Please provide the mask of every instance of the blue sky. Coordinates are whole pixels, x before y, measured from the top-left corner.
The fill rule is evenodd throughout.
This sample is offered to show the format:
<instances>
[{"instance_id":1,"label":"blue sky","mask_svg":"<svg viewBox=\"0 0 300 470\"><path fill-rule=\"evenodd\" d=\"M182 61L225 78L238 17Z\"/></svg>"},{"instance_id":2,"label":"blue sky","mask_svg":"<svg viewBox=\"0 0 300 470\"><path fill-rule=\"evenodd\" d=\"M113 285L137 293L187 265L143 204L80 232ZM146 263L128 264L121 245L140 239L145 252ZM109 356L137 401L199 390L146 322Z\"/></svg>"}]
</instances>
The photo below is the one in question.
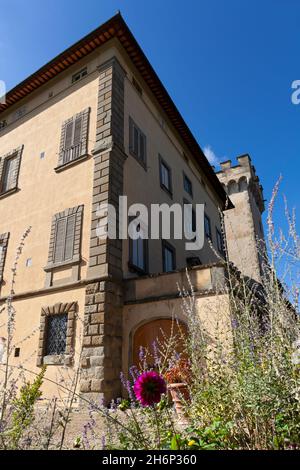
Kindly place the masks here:
<instances>
[{"instance_id":1,"label":"blue sky","mask_svg":"<svg viewBox=\"0 0 300 470\"><path fill-rule=\"evenodd\" d=\"M5 80L8 90L74 42L105 21L119 9L202 147L210 146L217 160L232 159L243 153L249 153L264 186L265 198L269 200L272 189L279 175L284 175L281 190L287 197L290 205L299 209L300 197L300 131L300 107L291 103L291 83L300 78L299 44L300 0L150 0L85 0L81 2L73 0L14 0L6 1L0 0L0 79ZM279 203L275 222L284 226L282 207Z\"/></svg>"}]
</instances>

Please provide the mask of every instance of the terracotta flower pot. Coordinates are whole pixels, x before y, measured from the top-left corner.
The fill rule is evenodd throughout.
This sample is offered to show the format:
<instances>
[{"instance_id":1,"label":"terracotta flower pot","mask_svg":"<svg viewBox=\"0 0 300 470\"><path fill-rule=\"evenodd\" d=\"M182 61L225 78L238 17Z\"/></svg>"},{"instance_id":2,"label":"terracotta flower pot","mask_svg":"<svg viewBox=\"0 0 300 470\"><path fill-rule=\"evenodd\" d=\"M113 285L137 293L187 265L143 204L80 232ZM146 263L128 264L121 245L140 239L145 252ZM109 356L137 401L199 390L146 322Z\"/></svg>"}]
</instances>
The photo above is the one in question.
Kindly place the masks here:
<instances>
[{"instance_id":1,"label":"terracotta flower pot","mask_svg":"<svg viewBox=\"0 0 300 470\"><path fill-rule=\"evenodd\" d=\"M181 420L185 419L186 422L186 416L184 412L184 407L183 403L184 401L188 401L190 398L188 387L185 383L176 383L174 384L170 384L168 385L168 389L171 395L175 408L176 412L178 416Z\"/></svg>"}]
</instances>

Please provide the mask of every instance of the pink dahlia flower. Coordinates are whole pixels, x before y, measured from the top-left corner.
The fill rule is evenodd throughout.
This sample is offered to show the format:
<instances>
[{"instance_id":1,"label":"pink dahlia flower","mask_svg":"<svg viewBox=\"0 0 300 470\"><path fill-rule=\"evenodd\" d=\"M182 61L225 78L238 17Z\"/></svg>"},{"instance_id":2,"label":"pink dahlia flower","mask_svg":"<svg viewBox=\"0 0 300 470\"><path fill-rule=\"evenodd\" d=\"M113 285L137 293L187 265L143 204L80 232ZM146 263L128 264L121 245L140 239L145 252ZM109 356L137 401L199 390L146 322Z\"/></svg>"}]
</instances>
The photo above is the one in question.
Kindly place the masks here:
<instances>
[{"instance_id":1,"label":"pink dahlia flower","mask_svg":"<svg viewBox=\"0 0 300 470\"><path fill-rule=\"evenodd\" d=\"M137 379L134 384L134 392L137 399L143 406L151 406L154 404L159 402L162 394L166 393L167 388L164 380L157 372L153 371L149 371L141 374Z\"/></svg>"}]
</instances>

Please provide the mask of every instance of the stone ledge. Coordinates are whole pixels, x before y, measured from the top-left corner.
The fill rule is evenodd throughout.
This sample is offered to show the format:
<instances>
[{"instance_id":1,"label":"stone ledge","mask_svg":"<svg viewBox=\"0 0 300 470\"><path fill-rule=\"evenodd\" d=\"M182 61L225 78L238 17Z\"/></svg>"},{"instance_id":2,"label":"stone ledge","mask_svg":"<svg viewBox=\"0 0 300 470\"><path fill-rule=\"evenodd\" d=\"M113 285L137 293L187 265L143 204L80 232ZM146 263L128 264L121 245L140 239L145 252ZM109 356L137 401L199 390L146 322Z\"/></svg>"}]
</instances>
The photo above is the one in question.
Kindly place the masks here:
<instances>
[{"instance_id":1,"label":"stone ledge","mask_svg":"<svg viewBox=\"0 0 300 470\"><path fill-rule=\"evenodd\" d=\"M43 365L48 365L46 366L53 365L65 365L69 366L72 365L73 359L74 358L70 355L47 355L49 356L44 356L42 360Z\"/></svg>"},{"instance_id":2,"label":"stone ledge","mask_svg":"<svg viewBox=\"0 0 300 470\"><path fill-rule=\"evenodd\" d=\"M9 190L5 192L0 194L0 199L3 199L21 190L17 187L14 188Z\"/></svg>"},{"instance_id":3,"label":"stone ledge","mask_svg":"<svg viewBox=\"0 0 300 470\"><path fill-rule=\"evenodd\" d=\"M55 173L59 173L84 161L91 157L90 156L89 154L85 154L81 156L62 165L57 166L59 167L54 168Z\"/></svg>"},{"instance_id":4,"label":"stone ledge","mask_svg":"<svg viewBox=\"0 0 300 470\"><path fill-rule=\"evenodd\" d=\"M71 260L55 263L51 263L47 264L44 268L44 271L48 272L58 268L66 267L70 267L81 262L81 258L79 255L75 255L73 259Z\"/></svg>"}]
</instances>

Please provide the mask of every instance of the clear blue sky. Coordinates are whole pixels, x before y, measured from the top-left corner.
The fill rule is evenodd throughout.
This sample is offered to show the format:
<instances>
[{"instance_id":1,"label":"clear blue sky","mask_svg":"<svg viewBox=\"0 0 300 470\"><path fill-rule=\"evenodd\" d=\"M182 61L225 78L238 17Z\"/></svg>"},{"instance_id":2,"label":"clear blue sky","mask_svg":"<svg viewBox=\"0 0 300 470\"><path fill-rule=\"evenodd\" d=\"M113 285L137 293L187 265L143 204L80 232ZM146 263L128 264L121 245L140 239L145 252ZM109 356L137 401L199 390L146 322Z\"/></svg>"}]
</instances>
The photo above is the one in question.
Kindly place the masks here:
<instances>
[{"instance_id":1,"label":"clear blue sky","mask_svg":"<svg viewBox=\"0 0 300 470\"><path fill-rule=\"evenodd\" d=\"M269 199L272 188L280 173L283 175L282 192L286 194L291 207L300 205L300 105L296 106L291 103L291 82L300 78L299 44L300 34L300 0L129 0L42 0L0 0L0 79L6 80L8 90L63 50L112 16L119 9L202 147L210 146L217 159L234 159L237 155L249 152L265 189L265 198ZM283 225L282 213L278 209L277 221Z\"/></svg>"}]
</instances>

